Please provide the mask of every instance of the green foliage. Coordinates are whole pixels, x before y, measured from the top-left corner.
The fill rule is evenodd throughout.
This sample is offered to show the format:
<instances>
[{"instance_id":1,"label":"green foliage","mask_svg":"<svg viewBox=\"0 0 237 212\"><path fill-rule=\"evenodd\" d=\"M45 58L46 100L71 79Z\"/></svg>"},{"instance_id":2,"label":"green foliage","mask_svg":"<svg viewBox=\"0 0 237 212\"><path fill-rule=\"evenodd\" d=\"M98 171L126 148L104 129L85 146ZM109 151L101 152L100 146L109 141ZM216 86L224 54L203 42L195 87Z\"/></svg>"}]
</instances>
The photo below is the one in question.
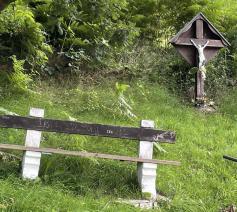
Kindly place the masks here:
<instances>
[{"instance_id":1,"label":"green foliage","mask_svg":"<svg viewBox=\"0 0 237 212\"><path fill-rule=\"evenodd\" d=\"M11 58L13 62L13 72L9 74L9 76L10 86L16 89L23 90L23 91L28 89L29 84L32 80L28 75L24 73L24 66L23 68L25 61L23 60L17 60L16 56L15 55L11 57Z\"/></svg>"},{"instance_id":2,"label":"green foliage","mask_svg":"<svg viewBox=\"0 0 237 212\"><path fill-rule=\"evenodd\" d=\"M1 61L5 62L4 59L12 55L16 55L17 57L26 61L28 67L32 70L37 71L37 68L41 68L48 60L47 54L51 52L51 48L45 43L45 37L44 33L40 24L36 22L33 14L31 10L25 5L20 1L16 1L16 3L11 5L6 9L0 13L0 43Z\"/></svg>"},{"instance_id":3,"label":"green foliage","mask_svg":"<svg viewBox=\"0 0 237 212\"><path fill-rule=\"evenodd\" d=\"M19 115L6 109L2 107L0 107L0 114L3 115L1 114L6 115L17 115L15 116Z\"/></svg>"},{"instance_id":4,"label":"green foliage","mask_svg":"<svg viewBox=\"0 0 237 212\"><path fill-rule=\"evenodd\" d=\"M225 89L229 86L228 79L229 79L228 75L230 74L230 70L226 63L227 63L226 59L225 58L225 50L221 52L220 53L207 67L207 78L206 82L207 96L208 96L213 99L213 98L221 96Z\"/></svg>"},{"instance_id":5,"label":"green foliage","mask_svg":"<svg viewBox=\"0 0 237 212\"><path fill-rule=\"evenodd\" d=\"M73 52L80 57L76 59L82 59L83 55L77 54L80 52L85 52L86 57L92 58L87 65L98 68L104 66L106 56L111 55L111 51L118 51L132 44L137 36L138 32L134 25L126 16L128 2L126 0L120 1L116 0L96 1L93 0L89 1L64 1L66 0L54 1L49 0L47 1L28 1L29 4L33 9L37 21L43 25L47 33L47 37L50 42L55 48L56 52L61 55L61 59L66 61L65 68L69 63L76 67L74 58L70 58L70 61L67 60L67 52Z\"/></svg>"},{"instance_id":6,"label":"green foliage","mask_svg":"<svg viewBox=\"0 0 237 212\"><path fill-rule=\"evenodd\" d=\"M7 65L8 58L12 55L16 55L21 60L25 60L25 72L32 71L42 73L42 76L59 76L60 80L71 76L83 78L88 76L96 81L101 78L114 76L119 80L130 80L139 79L166 84L170 88L181 93L186 93L193 86L195 74L193 69L176 54L168 41L178 30L198 12L203 12L231 42L231 48L211 63L208 69L207 90L213 98L217 93L216 91L230 84L235 85L236 77L237 27L236 2L232 0L227 1L221 0L185 0L181 1L161 0L101 0L97 1L91 0L61 0L57 1L51 0L17 0L0 13L0 55L1 63Z\"/></svg>"},{"instance_id":7,"label":"green foliage","mask_svg":"<svg viewBox=\"0 0 237 212\"><path fill-rule=\"evenodd\" d=\"M9 58L9 61L12 65L12 69L7 71L8 70L2 70L0 73L1 73L1 77L0 84L2 88L2 94L7 91L12 92L18 92L27 91L32 80L30 76L29 75L25 73L24 64L25 64L25 60L18 60L15 55L14 55Z\"/></svg>"},{"instance_id":8,"label":"green foliage","mask_svg":"<svg viewBox=\"0 0 237 212\"><path fill-rule=\"evenodd\" d=\"M237 53L233 53L235 54L230 55L232 61L231 66L231 76L233 80L237 80Z\"/></svg>"}]
</instances>

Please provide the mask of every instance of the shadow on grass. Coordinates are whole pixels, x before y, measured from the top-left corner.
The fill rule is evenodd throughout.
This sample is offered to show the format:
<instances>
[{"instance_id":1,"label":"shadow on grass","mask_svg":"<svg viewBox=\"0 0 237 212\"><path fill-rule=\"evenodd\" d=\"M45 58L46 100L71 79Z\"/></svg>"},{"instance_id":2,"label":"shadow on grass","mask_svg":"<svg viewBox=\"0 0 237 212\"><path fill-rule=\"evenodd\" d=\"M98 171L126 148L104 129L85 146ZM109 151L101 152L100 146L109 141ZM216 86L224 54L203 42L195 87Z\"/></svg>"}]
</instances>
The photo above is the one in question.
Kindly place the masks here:
<instances>
[{"instance_id":1,"label":"shadow on grass","mask_svg":"<svg viewBox=\"0 0 237 212\"><path fill-rule=\"evenodd\" d=\"M41 162L40 172L39 176L43 184L50 186L57 185L77 195L84 196L92 193L95 197L103 195L111 195L114 197L126 198L131 197L133 198L140 197L140 193L137 180L136 171L136 164L117 161L92 159L60 156L56 155L48 156L43 154ZM17 160L13 161L4 161L2 160L0 164L0 179L5 179L12 177L21 178L21 161Z\"/></svg>"},{"instance_id":2,"label":"shadow on grass","mask_svg":"<svg viewBox=\"0 0 237 212\"><path fill-rule=\"evenodd\" d=\"M95 196L104 195L111 195L119 197L132 197L139 196L139 190L136 175L136 164L127 163L116 161L81 158L58 156L44 156L41 164L40 177L45 184L56 184L60 183L67 189L71 191L77 195L85 195L92 192Z\"/></svg>"}]
</instances>

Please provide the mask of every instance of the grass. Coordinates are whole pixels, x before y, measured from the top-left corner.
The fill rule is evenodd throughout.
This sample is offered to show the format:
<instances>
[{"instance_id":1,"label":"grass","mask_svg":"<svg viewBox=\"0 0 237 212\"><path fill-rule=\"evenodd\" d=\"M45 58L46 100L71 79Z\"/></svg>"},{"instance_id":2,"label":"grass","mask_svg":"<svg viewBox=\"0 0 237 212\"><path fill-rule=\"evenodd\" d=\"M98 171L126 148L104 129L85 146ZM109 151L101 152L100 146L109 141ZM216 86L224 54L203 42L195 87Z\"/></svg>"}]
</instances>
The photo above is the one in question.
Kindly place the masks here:
<instances>
[{"instance_id":1,"label":"grass","mask_svg":"<svg viewBox=\"0 0 237 212\"><path fill-rule=\"evenodd\" d=\"M232 204L237 204L237 185L236 164L222 159L223 154L237 156L237 124L236 120L237 112L235 103L237 99L237 91L233 90L223 99L219 106L219 110L214 114L204 114L185 104L166 90L158 85L154 85L138 83L133 83L125 94L133 108L132 112L136 115L136 119L128 118L124 109L119 106L113 82L100 86L85 87L81 86L64 87L41 82L34 88L34 92L20 94L11 92L2 92L0 107L21 115L27 115L30 107L37 107L45 109L45 117L52 118L118 125L139 126L139 119L150 119L155 121L157 128L174 130L177 134L177 143L173 145L161 145L167 152L155 151L154 158L177 160L182 162L182 167L159 166L158 170L157 187L160 192L173 200L169 203L162 203L157 211L217 211ZM125 198L129 199L140 198L140 193L136 178L136 164L106 160L69 157L54 155L43 155L39 179L35 182L22 181L19 176L19 161L10 159L2 160L0 166L0 207L2 211L139 211L139 209L115 202L119 198ZM137 142L124 140L49 133L43 133L42 147L59 147L72 150L78 150L134 156L137 154ZM25 131L0 129L0 138L3 143L23 144ZM21 153L17 152L12 153L21 157Z\"/></svg>"}]
</instances>

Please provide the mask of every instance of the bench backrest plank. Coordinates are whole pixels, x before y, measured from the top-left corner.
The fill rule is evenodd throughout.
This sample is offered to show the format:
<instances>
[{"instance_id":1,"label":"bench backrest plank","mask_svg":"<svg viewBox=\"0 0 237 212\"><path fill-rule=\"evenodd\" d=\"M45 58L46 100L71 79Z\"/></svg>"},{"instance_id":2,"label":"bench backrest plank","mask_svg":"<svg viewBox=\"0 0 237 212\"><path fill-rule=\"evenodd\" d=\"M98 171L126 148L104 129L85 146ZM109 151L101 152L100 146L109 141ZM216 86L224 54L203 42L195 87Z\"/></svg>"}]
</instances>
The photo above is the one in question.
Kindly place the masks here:
<instances>
[{"instance_id":1,"label":"bench backrest plank","mask_svg":"<svg viewBox=\"0 0 237 212\"><path fill-rule=\"evenodd\" d=\"M125 127L108 125L94 124L75 122L71 121L55 120L49 119L28 117L14 116L0 116L0 128L11 128L31 130L43 131L63 133L96 136L117 138L126 139L137 140L137 141L141 140L145 141L156 142L157 141L167 143L175 143L175 133L171 131L166 131L154 129L145 128Z\"/></svg>"}]
</instances>

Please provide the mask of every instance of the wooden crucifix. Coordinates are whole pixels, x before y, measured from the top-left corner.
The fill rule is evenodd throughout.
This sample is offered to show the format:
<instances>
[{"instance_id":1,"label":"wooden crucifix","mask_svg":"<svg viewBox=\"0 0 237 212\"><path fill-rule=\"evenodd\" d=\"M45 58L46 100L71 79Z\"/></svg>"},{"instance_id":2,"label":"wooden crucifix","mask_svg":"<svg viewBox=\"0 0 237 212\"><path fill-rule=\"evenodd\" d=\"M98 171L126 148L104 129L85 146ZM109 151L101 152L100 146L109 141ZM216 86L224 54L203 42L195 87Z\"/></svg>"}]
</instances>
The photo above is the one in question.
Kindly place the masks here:
<instances>
[{"instance_id":1,"label":"wooden crucifix","mask_svg":"<svg viewBox=\"0 0 237 212\"><path fill-rule=\"evenodd\" d=\"M221 48L226 47L231 45L229 43L222 35L211 23L202 13L198 13L193 19L184 26L184 28L179 31L176 36L171 39L170 42L178 51L184 58L187 62L193 66L198 67L198 70L196 74L195 97L195 101L196 105L200 106L204 105L205 93L204 88L204 84L206 77L206 70L205 66L209 60L213 58Z\"/></svg>"},{"instance_id":2,"label":"wooden crucifix","mask_svg":"<svg viewBox=\"0 0 237 212\"><path fill-rule=\"evenodd\" d=\"M196 74L196 86L195 91L196 104L204 104L205 93L204 90L204 82L206 78L206 73L205 64L208 62L204 53L205 49L209 43L210 42L209 39L205 40L206 41L203 40L204 36L203 31L203 20L200 19L196 21L196 36L197 40L193 41L195 40L190 39L190 40L195 47L196 49L196 65L198 68L198 70ZM216 45L218 42L220 46L221 45L223 44L219 43L221 41L216 41ZM203 46L202 43L205 42L205 43Z\"/></svg>"}]
</instances>

